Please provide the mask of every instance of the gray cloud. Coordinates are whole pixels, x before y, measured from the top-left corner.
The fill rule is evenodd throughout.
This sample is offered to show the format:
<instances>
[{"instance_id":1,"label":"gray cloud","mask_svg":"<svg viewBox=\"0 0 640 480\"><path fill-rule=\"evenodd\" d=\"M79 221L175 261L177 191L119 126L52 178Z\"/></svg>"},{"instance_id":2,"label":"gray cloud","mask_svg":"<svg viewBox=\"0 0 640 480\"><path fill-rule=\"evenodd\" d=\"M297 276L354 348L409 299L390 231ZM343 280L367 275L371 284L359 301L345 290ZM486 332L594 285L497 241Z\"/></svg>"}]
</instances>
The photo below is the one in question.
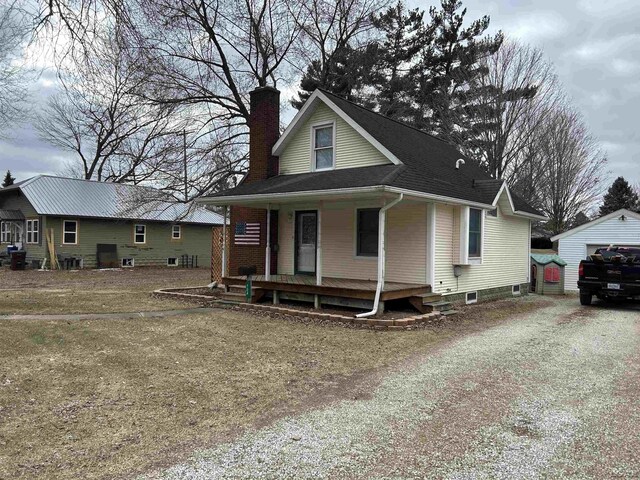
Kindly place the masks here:
<instances>
[{"instance_id":1,"label":"gray cloud","mask_svg":"<svg viewBox=\"0 0 640 480\"><path fill-rule=\"evenodd\" d=\"M491 31L502 30L508 35L542 48L557 67L558 74L574 103L582 112L588 125L608 154L612 178L621 174L633 182L640 182L640 137L637 132L637 113L640 108L640 36L637 26L640 21L640 10L634 0L561 0L464 0L470 18L477 18L485 14L491 15ZM10 168L20 179L38 173L55 173L63 169L66 162L73 159L72 154L61 151L40 141L32 126L28 123L12 131L10 139L0 140L0 172ZM49 71L35 81L31 89L33 110L37 109L55 89L55 74ZM408 5L427 9L430 3L414 1ZM292 116L288 110L286 117Z\"/></svg>"}]
</instances>

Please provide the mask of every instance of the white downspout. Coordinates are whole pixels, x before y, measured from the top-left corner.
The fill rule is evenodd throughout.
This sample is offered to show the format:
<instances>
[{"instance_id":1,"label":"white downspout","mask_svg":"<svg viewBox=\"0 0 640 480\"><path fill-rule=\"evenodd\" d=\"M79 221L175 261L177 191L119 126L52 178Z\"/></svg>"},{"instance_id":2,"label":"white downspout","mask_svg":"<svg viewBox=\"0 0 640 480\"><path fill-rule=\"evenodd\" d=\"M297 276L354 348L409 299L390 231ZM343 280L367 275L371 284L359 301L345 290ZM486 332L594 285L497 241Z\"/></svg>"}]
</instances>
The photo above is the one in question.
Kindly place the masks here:
<instances>
[{"instance_id":1,"label":"white downspout","mask_svg":"<svg viewBox=\"0 0 640 480\"><path fill-rule=\"evenodd\" d=\"M223 234L222 257L221 276L222 280L226 275L227 253L227 228L230 228L227 224L228 210L228 206L224 205L223 228Z\"/></svg>"},{"instance_id":2,"label":"white downspout","mask_svg":"<svg viewBox=\"0 0 640 480\"><path fill-rule=\"evenodd\" d=\"M385 242L386 224L386 211L399 203L403 200L403 193L400 193L398 198L381 208L379 214L378 250L378 272L377 285L373 308L371 311L356 315L357 318L362 318L374 315L378 312L379 303L381 294L384 287L385 268L386 258Z\"/></svg>"},{"instance_id":3,"label":"white downspout","mask_svg":"<svg viewBox=\"0 0 640 480\"><path fill-rule=\"evenodd\" d=\"M266 281L270 281L271 271L271 247L270 243L271 229L271 204L268 204L266 214L266 238L265 261L265 277Z\"/></svg>"}]
</instances>

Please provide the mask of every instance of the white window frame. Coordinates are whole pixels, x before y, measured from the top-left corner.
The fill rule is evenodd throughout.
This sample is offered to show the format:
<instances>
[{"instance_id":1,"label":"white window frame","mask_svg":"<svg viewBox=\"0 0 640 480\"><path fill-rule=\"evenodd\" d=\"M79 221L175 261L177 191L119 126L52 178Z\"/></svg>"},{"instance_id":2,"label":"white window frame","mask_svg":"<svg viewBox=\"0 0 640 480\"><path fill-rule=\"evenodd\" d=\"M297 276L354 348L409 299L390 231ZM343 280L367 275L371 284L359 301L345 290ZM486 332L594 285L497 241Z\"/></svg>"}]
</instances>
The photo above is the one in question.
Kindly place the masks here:
<instances>
[{"instance_id":1,"label":"white window frame","mask_svg":"<svg viewBox=\"0 0 640 480\"><path fill-rule=\"evenodd\" d=\"M26 244L39 244L40 236L39 219L26 219Z\"/></svg>"},{"instance_id":2,"label":"white window frame","mask_svg":"<svg viewBox=\"0 0 640 480\"><path fill-rule=\"evenodd\" d=\"M132 257L123 257L121 260L121 264L122 268L133 268L135 265L135 259ZM126 264L124 263L129 263L130 260L130 264Z\"/></svg>"},{"instance_id":3,"label":"white window frame","mask_svg":"<svg viewBox=\"0 0 640 480\"><path fill-rule=\"evenodd\" d=\"M1 223L0 221L0 243L8 244L11 243L11 232L10 223L6 221L2 221Z\"/></svg>"},{"instance_id":4,"label":"white window frame","mask_svg":"<svg viewBox=\"0 0 640 480\"><path fill-rule=\"evenodd\" d=\"M146 224L134 224L133 231L133 236L134 244L136 244L141 245L146 244ZM137 227L141 227L140 226L144 228L144 232L141 234L137 233ZM139 235L143 235L143 241L141 242L137 241L137 236Z\"/></svg>"},{"instance_id":5,"label":"white window frame","mask_svg":"<svg viewBox=\"0 0 640 480\"><path fill-rule=\"evenodd\" d=\"M477 303L478 299L478 292L476 291L472 291L470 292L466 292L465 297L465 301L467 305ZM471 295L475 295L475 298L471 299L469 299L470 294Z\"/></svg>"},{"instance_id":6,"label":"white window frame","mask_svg":"<svg viewBox=\"0 0 640 480\"><path fill-rule=\"evenodd\" d=\"M178 258L176 257L168 257L167 260L167 266L170 267L177 267L178 265ZM176 262L172 263L170 262L170 260L174 260Z\"/></svg>"},{"instance_id":7,"label":"white window frame","mask_svg":"<svg viewBox=\"0 0 640 480\"><path fill-rule=\"evenodd\" d=\"M63 220L62 229L62 245L78 245L79 241L79 224L78 220ZM74 238L74 242L66 242L66 233L74 233L75 237ZM75 227L74 231L66 231L66 223L74 223Z\"/></svg>"},{"instance_id":8,"label":"white window frame","mask_svg":"<svg viewBox=\"0 0 640 480\"><path fill-rule=\"evenodd\" d=\"M173 226L172 224L171 239L174 240L180 240L182 237L182 226L178 224L174 224ZM178 234L177 238L175 235L176 231L176 226L178 230L177 232Z\"/></svg>"},{"instance_id":9,"label":"white window frame","mask_svg":"<svg viewBox=\"0 0 640 480\"><path fill-rule=\"evenodd\" d=\"M310 142L311 150L310 154L311 158L311 171L316 172L327 171L335 169L336 163L336 122L334 121L316 123L310 126ZM317 150L315 144L315 130L323 128L327 128L332 127L332 147L333 152L332 159L332 166L325 168L316 168L316 152ZM319 149L327 149L330 147L323 147Z\"/></svg>"},{"instance_id":10,"label":"white window frame","mask_svg":"<svg viewBox=\"0 0 640 480\"><path fill-rule=\"evenodd\" d=\"M512 295L521 295L521 288L520 284L517 284L512 286Z\"/></svg>"},{"instance_id":11,"label":"white window frame","mask_svg":"<svg viewBox=\"0 0 640 480\"><path fill-rule=\"evenodd\" d=\"M469 263L473 264L481 263L482 259L483 250L484 242L484 218L485 216L482 209L470 207L469 210L469 216L467 232L468 241L467 242L467 252ZM479 250L478 255L472 256L470 250L470 239L471 231L470 227L471 223L471 212L475 210L479 212L480 223L479 240Z\"/></svg>"}]
</instances>

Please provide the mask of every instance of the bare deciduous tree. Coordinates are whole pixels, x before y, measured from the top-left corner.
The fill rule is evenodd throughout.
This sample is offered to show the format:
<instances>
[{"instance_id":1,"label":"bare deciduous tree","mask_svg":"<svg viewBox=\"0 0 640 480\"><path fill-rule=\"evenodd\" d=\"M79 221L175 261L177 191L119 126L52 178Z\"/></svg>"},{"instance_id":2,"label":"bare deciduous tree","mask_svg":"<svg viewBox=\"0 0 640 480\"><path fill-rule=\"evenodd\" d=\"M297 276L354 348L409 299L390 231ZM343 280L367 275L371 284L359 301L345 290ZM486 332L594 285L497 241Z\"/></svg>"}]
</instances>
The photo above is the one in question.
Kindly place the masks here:
<instances>
[{"instance_id":1,"label":"bare deciduous tree","mask_svg":"<svg viewBox=\"0 0 640 480\"><path fill-rule=\"evenodd\" d=\"M16 1L0 7L0 132L25 114L25 102L26 92L24 72L15 63L18 59L21 49L27 37L28 32L22 11L17 8Z\"/></svg>"},{"instance_id":2,"label":"bare deciduous tree","mask_svg":"<svg viewBox=\"0 0 640 480\"><path fill-rule=\"evenodd\" d=\"M581 116L572 108L564 106L556 108L547 114L535 133L535 138L532 144L532 152L526 168L521 169L513 183L516 190L529 196L528 201L539 208L549 219L547 229L556 235L566 229L579 212L589 211L602 193L602 182L607 161L596 140L589 132Z\"/></svg>"}]
</instances>

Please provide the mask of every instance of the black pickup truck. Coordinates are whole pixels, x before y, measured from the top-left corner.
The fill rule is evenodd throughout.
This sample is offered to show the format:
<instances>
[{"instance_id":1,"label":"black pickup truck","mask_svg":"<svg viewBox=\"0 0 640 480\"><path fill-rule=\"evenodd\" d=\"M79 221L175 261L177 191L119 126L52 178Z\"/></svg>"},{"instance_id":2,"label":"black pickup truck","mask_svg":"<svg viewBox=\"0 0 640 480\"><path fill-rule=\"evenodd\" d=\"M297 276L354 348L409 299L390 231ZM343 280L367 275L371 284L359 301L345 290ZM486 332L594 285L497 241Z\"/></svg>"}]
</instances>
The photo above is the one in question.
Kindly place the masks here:
<instances>
[{"instance_id":1,"label":"black pickup truck","mask_svg":"<svg viewBox=\"0 0 640 480\"><path fill-rule=\"evenodd\" d=\"M594 295L603 300L607 300L615 298L628 299L640 299L640 248L626 247L613 247L598 249L589 259L581 261L579 265L579 274L578 285L580 292L580 304L585 305L590 305Z\"/></svg>"}]
</instances>

